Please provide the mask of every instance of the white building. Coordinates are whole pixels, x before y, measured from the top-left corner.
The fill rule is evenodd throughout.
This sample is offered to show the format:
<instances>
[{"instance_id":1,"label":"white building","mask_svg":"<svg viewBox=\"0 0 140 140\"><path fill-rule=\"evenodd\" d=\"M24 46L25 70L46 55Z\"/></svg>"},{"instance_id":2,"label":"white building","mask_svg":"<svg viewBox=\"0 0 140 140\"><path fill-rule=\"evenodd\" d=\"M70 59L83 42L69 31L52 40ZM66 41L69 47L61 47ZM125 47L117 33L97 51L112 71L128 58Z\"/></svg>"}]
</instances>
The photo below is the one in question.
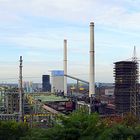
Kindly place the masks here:
<instances>
[{"instance_id":1,"label":"white building","mask_svg":"<svg viewBox=\"0 0 140 140\"><path fill-rule=\"evenodd\" d=\"M106 89L105 90L105 95L114 95L114 88L108 88Z\"/></svg>"},{"instance_id":2,"label":"white building","mask_svg":"<svg viewBox=\"0 0 140 140\"><path fill-rule=\"evenodd\" d=\"M64 92L64 71L62 70L53 70L51 73L51 92L54 92L52 93L57 92Z\"/></svg>"}]
</instances>

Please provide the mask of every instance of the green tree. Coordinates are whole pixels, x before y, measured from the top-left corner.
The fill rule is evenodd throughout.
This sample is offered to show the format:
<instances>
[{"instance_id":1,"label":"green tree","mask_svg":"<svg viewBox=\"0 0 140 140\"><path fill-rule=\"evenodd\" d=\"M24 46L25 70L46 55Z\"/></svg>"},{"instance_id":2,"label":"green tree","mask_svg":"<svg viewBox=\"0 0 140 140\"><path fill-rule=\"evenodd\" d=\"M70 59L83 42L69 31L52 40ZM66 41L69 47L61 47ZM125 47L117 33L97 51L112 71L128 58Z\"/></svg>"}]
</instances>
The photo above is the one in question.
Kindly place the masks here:
<instances>
[{"instance_id":1,"label":"green tree","mask_svg":"<svg viewBox=\"0 0 140 140\"><path fill-rule=\"evenodd\" d=\"M21 123L9 122L0 122L0 140L51 140L140 140L140 126L138 123L133 125L133 123L128 121L131 117L126 118L123 122L119 121L121 123L116 123L115 119L115 123L111 123L111 125L108 125L108 123L99 117L99 115L95 113L90 115L83 110L82 111L78 111L74 112L67 117L65 116L60 116L59 119L62 120L58 122L54 127L46 129L34 128L30 129L25 125ZM113 121L113 120L114 119L110 120Z\"/></svg>"},{"instance_id":2,"label":"green tree","mask_svg":"<svg viewBox=\"0 0 140 140\"><path fill-rule=\"evenodd\" d=\"M84 112L80 111L79 112L75 112L73 113L68 117L61 117L62 123L61 121L61 125L56 125L56 126L52 128L47 130L46 133L45 137L49 139L50 140L61 140L59 139L66 140L75 140L82 139L80 140L89 139L97 139L104 130L105 126L100 120L98 115L96 114L92 114L90 115Z\"/></svg>"},{"instance_id":3,"label":"green tree","mask_svg":"<svg viewBox=\"0 0 140 140\"><path fill-rule=\"evenodd\" d=\"M19 137L25 136L29 129L27 125L22 123L18 123L13 121L0 121L0 140L18 140L21 138Z\"/></svg>"}]
</instances>

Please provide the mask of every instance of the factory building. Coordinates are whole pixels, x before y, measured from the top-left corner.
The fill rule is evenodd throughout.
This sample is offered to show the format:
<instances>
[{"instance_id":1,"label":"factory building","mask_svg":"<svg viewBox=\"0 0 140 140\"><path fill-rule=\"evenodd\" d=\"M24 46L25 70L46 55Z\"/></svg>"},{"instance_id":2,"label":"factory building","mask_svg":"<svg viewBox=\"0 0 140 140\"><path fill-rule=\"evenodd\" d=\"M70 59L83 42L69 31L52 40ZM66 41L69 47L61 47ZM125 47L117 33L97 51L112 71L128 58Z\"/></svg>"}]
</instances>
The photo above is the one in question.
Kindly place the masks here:
<instances>
[{"instance_id":1,"label":"factory building","mask_svg":"<svg viewBox=\"0 0 140 140\"><path fill-rule=\"evenodd\" d=\"M15 92L7 92L9 93L5 93L4 102L5 113L10 114L12 114L16 112L19 112L19 93Z\"/></svg>"},{"instance_id":2,"label":"factory building","mask_svg":"<svg viewBox=\"0 0 140 140\"><path fill-rule=\"evenodd\" d=\"M42 88L43 92L50 92L51 90L50 77L50 75L43 75L42 78Z\"/></svg>"},{"instance_id":3,"label":"factory building","mask_svg":"<svg viewBox=\"0 0 140 140\"><path fill-rule=\"evenodd\" d=\"M19 113L19 93L17 92L7 92L3 94L5 95L4 98L4 113L9 114ZM30 112L30 106L27 101L28 100L23 100L23 110L24 114L29 114Z\"/></svg>"},{"instance_id":4,"label":"factory building","mask_svg":"<svg viewBox=\"0 0 140 140\"><path fill-rule=\"evenodd\" d=\"M51 92L54 93L64 92L64 71L60 70L53 70L51 73L52 80L51 83L52 81Z\"/></svg>"},{"instance_id":5,"label":"factory building","mask_svg":"<svg viewBox=\"0 0 140 140\"><path fill-rule=\"evenodd\" d=\"M115 63L114 73L115 79L115 92L114 90L115 96L115 101L116 109L117 113L123 113L128 112L135 113L135 115L137 115L139 111L139 104L138 83L138 63L135 61L120 61Z\"/></svg>"}]
</instances>

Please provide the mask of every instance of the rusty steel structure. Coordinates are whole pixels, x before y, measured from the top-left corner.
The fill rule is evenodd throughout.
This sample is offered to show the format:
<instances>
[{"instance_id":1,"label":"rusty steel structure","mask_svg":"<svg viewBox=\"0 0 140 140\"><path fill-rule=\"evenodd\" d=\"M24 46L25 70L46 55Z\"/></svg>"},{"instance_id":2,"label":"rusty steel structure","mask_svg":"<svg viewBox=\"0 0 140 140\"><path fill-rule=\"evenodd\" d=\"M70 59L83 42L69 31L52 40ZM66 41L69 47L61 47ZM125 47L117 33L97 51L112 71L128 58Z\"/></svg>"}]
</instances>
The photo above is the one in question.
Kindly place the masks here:
<instances>
[{"instance_id":1,"label":"rusty steel structure","mask_svg":"<svg viewBox=\"0 0 140 140\"><path fill-rule=\"evenodd\" d=\"M131 112L133 114L137 116L140 114L139 97L139 89L138 84L139 80L139 73L138 62L136 61L120 61L115 63L114 73L115 81L115 101L116 109L117 113L121 113L122 114L127 112Z\"/></svg>"}]
</instances>

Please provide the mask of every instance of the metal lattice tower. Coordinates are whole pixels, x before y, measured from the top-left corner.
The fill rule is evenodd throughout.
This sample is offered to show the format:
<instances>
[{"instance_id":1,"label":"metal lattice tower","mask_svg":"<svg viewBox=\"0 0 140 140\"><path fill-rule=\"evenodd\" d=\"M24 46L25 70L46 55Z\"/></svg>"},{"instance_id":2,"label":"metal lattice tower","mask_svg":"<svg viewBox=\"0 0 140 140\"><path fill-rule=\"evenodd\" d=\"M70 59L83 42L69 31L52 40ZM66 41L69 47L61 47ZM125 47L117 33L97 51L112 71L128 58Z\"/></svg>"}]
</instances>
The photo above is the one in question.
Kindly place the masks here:
<instances>
[{"instance_id":1,"label":"metal lattice tower","mask_svg":"<svg viewBox=\"0 0 140 140\"><path fill-rule=\"evenodd\" d=\"M139 116L140 114L140 105L139 100L140 102L139 95L139 86L138 88L139 84L138 86L139 79L138 81L139 77L138 63L136 53L136 47L134 45L133 57L132 58L133 64L134 62L136 67L134 67L135 69L135 71L133 71L132 76L133 76L135 80L134 87L132 87L130 95L130 112L136 116Z\"/></svg>"},{"instance_id":2,"label":"metal lattice tower","mask_svg":"<svg viewBox=\"0 0 140 140\"><path fill-rule=\"evenodd\" d=\"M131 81L133 85L132 87L131 85L130 94L130 112L135 115L137 115L135 116L139 115L139 98L138 83L138 63L135 61L132 62L136 64L135 65L134 69L135 69L132 73L133 80L132 78L133 81Z\"/></svg>"}]
</instances>

